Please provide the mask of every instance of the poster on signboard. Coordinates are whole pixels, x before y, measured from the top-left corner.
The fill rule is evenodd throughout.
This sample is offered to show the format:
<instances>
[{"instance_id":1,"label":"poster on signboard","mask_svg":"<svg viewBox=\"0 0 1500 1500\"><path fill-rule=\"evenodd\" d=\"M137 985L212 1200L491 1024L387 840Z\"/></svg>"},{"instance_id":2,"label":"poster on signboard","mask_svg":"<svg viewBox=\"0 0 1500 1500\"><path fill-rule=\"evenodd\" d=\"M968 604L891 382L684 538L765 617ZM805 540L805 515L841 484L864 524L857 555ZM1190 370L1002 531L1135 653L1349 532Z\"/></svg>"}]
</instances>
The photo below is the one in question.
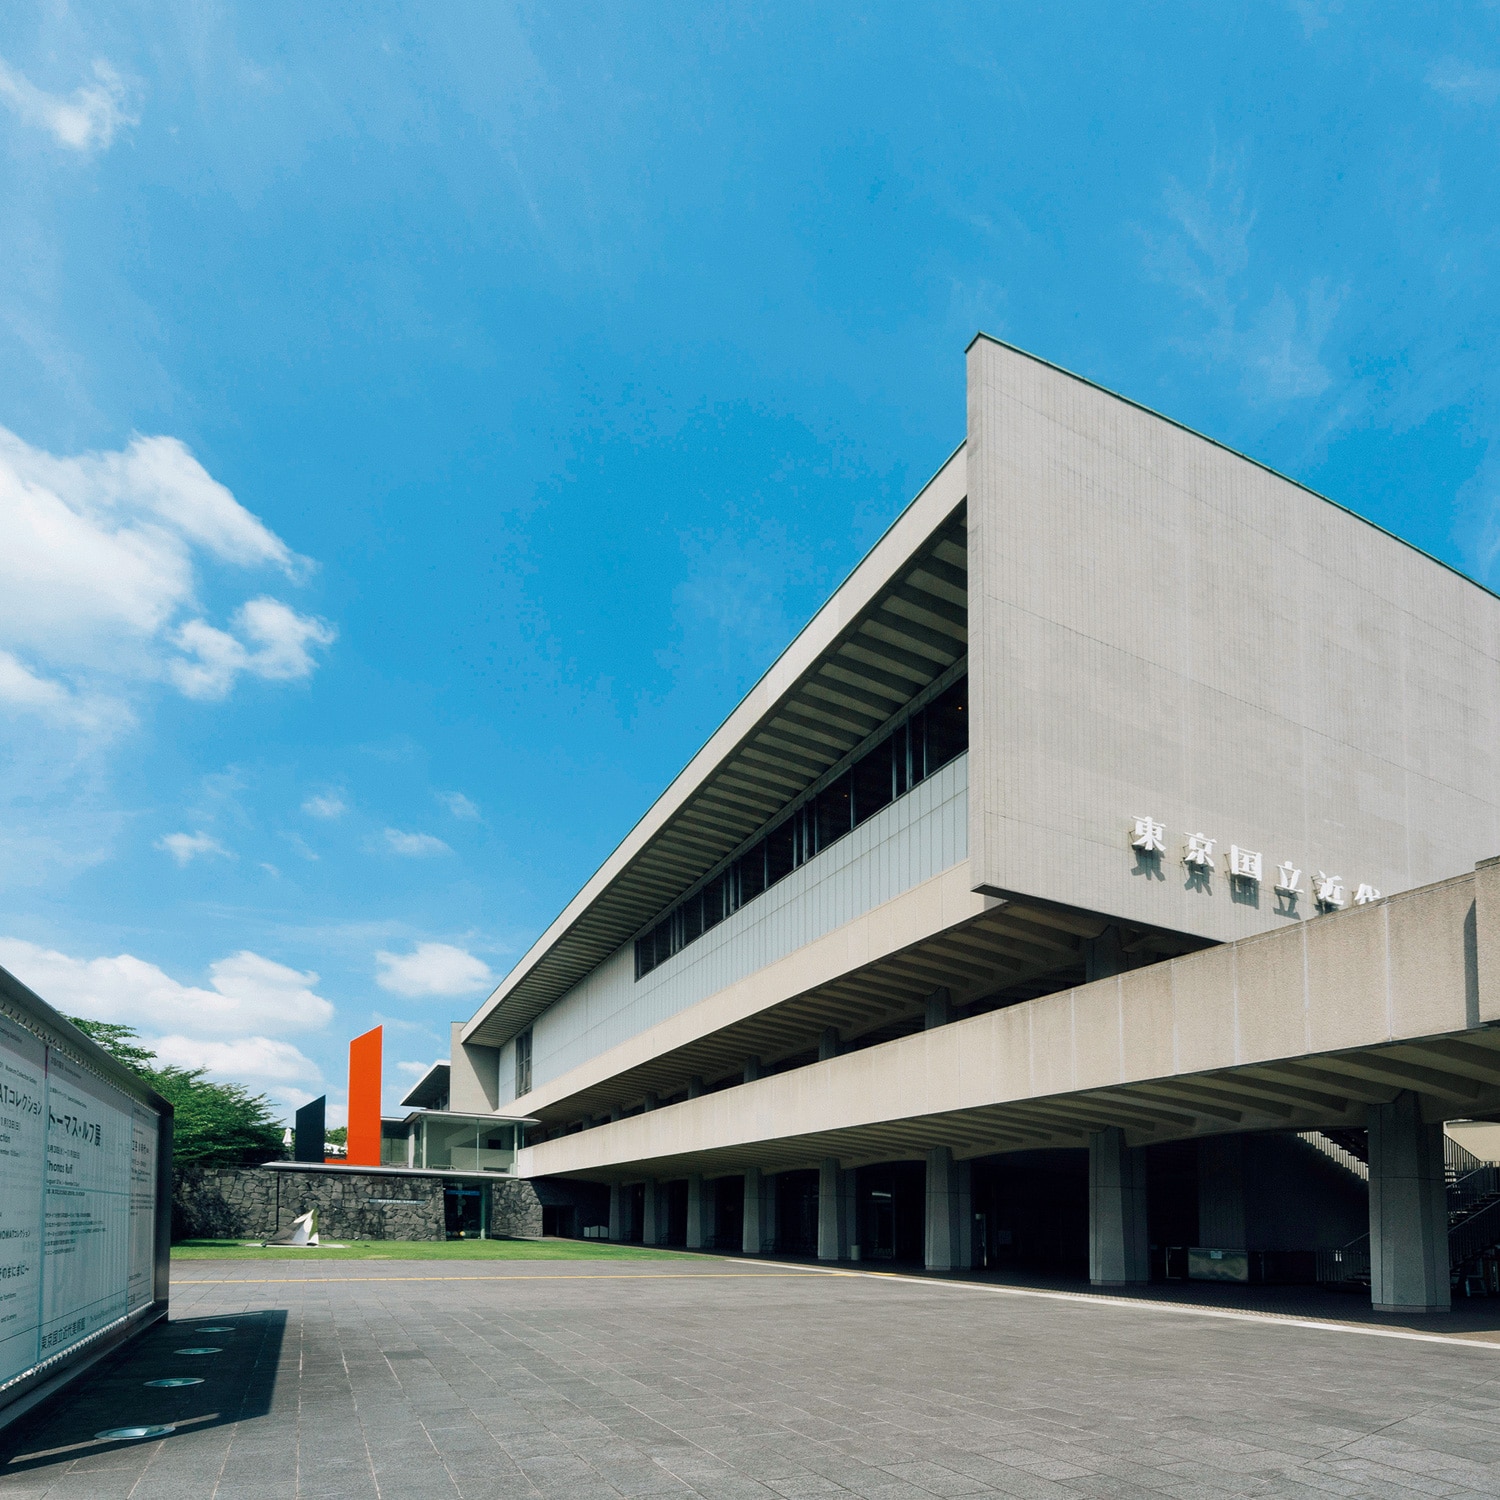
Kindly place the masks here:
<instances>
[{"instance_id":1,"label":"poster on signboard","mask_svg":"<svg viewBox=\"0 0 1500 1500\"><path fill-rule=\"evenodd\" d=\"M37 1359L42 1259L43 1164L45 1149L45 1047L39 1039L0 1015L0 1385L31 1367Z\"/></svg>"},{"instance_id":2,"label":"poster on signboard","mask_svg":"<svg viewBox=\"0 0 1500 1500\"><path fill-rule=\"evenodd\" d=\"M150 1303L154 1296L156 1226L156 1182L159 1121L157 1114L138 1103L133 1103L130 1172L128 1278L127 1307L131 1312Z\"/></svg>"},{"instance_id":3,"label":"poster on signboard","mask_svg":"<svg viewBox=\"0 0 1500 1500\"><path fill-rule=\"evenodd\" d=\"M50 1047L47 1058L47 1132L40 1357L46 1359L126 1314L129 1271L131 1172L134 1100Z\"/></svg>"}]
</instances>

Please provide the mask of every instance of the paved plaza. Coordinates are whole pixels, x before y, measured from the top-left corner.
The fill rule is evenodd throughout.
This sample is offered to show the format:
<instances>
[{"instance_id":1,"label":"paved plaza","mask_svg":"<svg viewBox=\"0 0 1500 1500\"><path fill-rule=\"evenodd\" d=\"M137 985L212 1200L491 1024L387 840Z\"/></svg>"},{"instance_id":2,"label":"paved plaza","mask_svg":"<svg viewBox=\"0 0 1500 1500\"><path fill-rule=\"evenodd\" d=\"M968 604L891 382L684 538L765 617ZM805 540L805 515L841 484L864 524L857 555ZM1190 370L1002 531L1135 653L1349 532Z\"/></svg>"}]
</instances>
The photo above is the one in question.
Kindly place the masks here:
<instances>
[{"instance_id":1,"label":"paved plaza","mask_svg":"<svg viewBox=\"0 0 1500 1500\"><path fill-rule=\"evenodd\" d=\"M0 1435L0 1500L291 1500L498 1500L502 1497L701 1496L724 1500L853 1495L879 1500L940 1496L1443 1496L1500 1496L1500 1320L1477 1313L1442 1322L1458 1337L1415 1337L1391 1326L1311 1325L1315 1304L1283 1300L1282 1315L1226 1316L1148 1301L1024 1292L986 1285L685 1256L657 1263L192 1263L173 1275L173 1317L56 1403ZM98 1442L97 1431L129 1423L176 1423L161 1441ZM145 1381L187 1375L203 1384L163 1390Z\"/></svg>"}]
</instances>

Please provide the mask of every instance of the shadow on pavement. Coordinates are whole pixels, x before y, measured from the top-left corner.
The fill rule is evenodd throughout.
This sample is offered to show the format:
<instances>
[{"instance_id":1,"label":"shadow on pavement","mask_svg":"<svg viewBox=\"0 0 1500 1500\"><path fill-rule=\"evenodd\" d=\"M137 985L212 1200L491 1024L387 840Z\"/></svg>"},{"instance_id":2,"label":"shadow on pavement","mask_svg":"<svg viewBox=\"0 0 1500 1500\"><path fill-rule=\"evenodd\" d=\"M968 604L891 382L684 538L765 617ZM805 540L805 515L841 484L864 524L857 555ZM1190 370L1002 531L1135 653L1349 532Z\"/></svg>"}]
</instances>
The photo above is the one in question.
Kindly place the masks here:
<instances>
[{"instance_id":1,"label":"shadow on pavement","mask_svg":"<svg viewBox=\"0 0 1500 1500\"><path fill-rule=\"evenodd\" d=\"M140 1440L100 1439L100 1432L125 1427L172 1426L177 1432L201 1430L266 1415L270 1409L287 1315L279 1310L165 1321L159 1323L0 1434L0 1477L141 1445ZM202 1383L179 1386L152 1386L150 1381L190 1378ZM184 1353L196 1349L213 1352Z\"/></svg>"}]
</instances>

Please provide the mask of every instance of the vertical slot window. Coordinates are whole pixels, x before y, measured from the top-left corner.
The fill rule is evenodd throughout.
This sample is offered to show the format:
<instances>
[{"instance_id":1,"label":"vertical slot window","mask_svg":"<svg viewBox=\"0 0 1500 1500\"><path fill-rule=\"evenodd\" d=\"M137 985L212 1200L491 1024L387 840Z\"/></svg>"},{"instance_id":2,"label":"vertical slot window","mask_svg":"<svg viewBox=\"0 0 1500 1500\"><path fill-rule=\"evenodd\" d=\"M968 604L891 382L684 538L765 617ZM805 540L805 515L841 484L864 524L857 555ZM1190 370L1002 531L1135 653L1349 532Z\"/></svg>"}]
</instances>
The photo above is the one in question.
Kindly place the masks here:
<instances>
[{"instance_id":1,"label":"vertical slot window","mask_svg":"<svg viewBox=\"0 0 1500 1500\"><path fill-rule=\"evenodd\" d=\"M857 762L852 771L853 791L853 823L857 826L891 803L894 798L893 739L887 739Z\"/></svg>"},{"instance_id":2,"label":"vertical slot window","mask_svg":"<svg viewBox=\"0 0 1500 1500\"><path fill-rule=\"evenodd\" d=\"M786 820L769 834L765 840L766 860L766 883L768 887L789 875L796 865L795 817Z\"/></svg>"},{"instance_id":3,"label":"vertical slot window","mask_svg":"<svg viewBox=\"0 0 1500 1500\"><path fill-rule=\"evenodd\" d=\"M924 714L926 729L926 774L930 776L968 748L967 677L960 679L929 704Z\"/></svg>"},{"instance_id":4,"label":"vertical slot window","mask_svg":"<svg viewBox=\"0 0 1500 1500\"><path fill-rule=\"evenodd\" d=\"M530 1028L515 1036L515 1091L518 1098L528 1094L532 1088L532 1032Z\"/></svg>"},{"instance_id":5,"label":"vertical slot window","mask_svg":"<svg viewBox=\"0 0 1500 1500\"><path fill-rule=\"evenodd\" d=\"M736 868L739 876L740 894L740 905L745 904L759 895L766 889L766 843L762 841L751 849L737 861Z\"/></svg>"}]
</instances>

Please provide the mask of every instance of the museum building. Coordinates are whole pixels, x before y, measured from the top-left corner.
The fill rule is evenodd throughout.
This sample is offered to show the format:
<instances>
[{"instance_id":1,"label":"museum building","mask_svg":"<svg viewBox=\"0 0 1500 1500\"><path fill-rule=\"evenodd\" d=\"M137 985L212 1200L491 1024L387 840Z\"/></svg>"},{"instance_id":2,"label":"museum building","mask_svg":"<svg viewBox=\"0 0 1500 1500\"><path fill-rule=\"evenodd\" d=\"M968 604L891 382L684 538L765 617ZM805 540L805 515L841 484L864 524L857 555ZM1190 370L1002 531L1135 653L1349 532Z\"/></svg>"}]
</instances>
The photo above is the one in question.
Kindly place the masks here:
<instances>
[{"instance_id":1,"label":"museum building","mask_svg":"<svg viewBox=\"0 0 1500 1500\"><path fill-rule=\"evenodd\" d=\"M1500 1184L1443 1126L1500 1113L1500 766L1500 599L1345 508L1182 426L997 340L980 335L967 350L967 438L468 1022L454 1023L444 1107L532 1121L514 1169L536 1185L553 1231L755 1254L1085 1273L1098 1285L1186 1276L1368 1282L1377 1307L1435 1310L1495 1275Z\"/></svg>"}]
</instances>

